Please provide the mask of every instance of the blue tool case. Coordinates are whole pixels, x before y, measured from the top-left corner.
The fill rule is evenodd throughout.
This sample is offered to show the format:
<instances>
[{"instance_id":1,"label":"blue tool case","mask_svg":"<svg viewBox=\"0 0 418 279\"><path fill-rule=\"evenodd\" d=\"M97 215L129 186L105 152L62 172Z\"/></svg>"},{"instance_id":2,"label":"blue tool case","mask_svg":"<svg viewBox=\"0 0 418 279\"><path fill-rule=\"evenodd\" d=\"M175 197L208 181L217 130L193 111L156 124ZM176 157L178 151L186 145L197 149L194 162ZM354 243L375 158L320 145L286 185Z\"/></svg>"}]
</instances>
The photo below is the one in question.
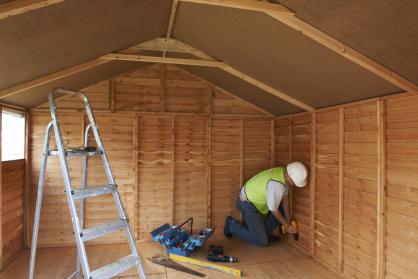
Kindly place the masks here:
<instances>
[{"instance_id":1,"label":"blue tool case","mask_svg":"<svg viewBox=\"0 0 418 279\"><path fill-rule=\"evenodd\" d=\"M213 234L214 230L215 229L205 228L199 231L200 232L193 233L193 218L190 218L178 226L171 226L167 223L159 227L151 232L152 239L158 242L165 247L168 254L172 254L171 253L183 256L188 256L195 250L203 246L204 242ZM189 222L190 224L190 234L185 231L182 227Z\"/></svg>"}]
</instances>

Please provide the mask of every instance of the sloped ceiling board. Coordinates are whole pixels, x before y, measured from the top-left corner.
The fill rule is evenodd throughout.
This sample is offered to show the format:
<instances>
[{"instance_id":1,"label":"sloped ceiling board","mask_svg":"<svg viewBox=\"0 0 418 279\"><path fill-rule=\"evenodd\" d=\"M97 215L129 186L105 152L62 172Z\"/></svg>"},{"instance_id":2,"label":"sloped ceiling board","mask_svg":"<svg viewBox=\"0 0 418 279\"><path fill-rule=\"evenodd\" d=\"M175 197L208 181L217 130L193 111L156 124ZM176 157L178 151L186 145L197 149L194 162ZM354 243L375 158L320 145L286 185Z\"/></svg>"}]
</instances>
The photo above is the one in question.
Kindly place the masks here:
<instances>
[{"instance_id":1,"label":"sloped ceiling board","mask_svg":"<svg viewBox=\"0 0 418 279\"><path fill-rule=\"evenodd\" d=\"M313 0L275 0L296 12L298 18L312 25L369 57L414 83L418 85L418 52L417 48L418 42L418 1L414 0L394 1L383 1L379 0L357 1Z\"/></svg>"},{"instance_id":2,"label":"sloped ceiling board","mask_svg":"<svg viewBox=\"0 0 418 279\"><path fill-rule=\"evenodd\" d=\"M285 8L282 5L248 0L243 1L239 0L182 0L180 1L185 2L224 7L230 7L243 9L247 9L253 11L261 11L282 23L306 36L341 55L364 68L410 93L418 93L418 88L415 84L366 56L352 48L346 45L318 29L300 19L292 14L277 11L277 8ZM254 7L263 7L263 5L268 5L262 9L254 9ZM381 9L381 6L376 7Z\"/></svg>"},{"instance_id":3,"label":"sloped ceiling board","mask_svg":"<svg viewBox=\"0 0 418 279\"><path fill-rule=\"evenodd\" d=\"M0 0L0 20L6 18L35 10L59 3L65 1L65 0L29 0L24 1L22 0L8 1L4 1Z\"/></svg>"},{"instance_id":4,"label":"sloped ceiling board","mask_svg":"<svg viewBox=\"0 0 418 279\"><path fill-rule=\"evenodd\" d=\"M63 2L8 18L0 20L0 37L2 41L0 55L0 90L8 88L94 59L105 54L121 50L144 41L165 35L172 1L161 0L125 1L72 0Z\"/></svg>"},{"instance_id":5,"label":"sloped ceiling board","mask_svg":"<svg viewBox=\"0 0 418 279\"><path fill-rule=\"evenodd\" d=\"M331 50L265 14L251 11L181 2L178 8L177 18L173 34L174 37L244 72L273 87L285 92L289 92L294 97L309 105L319 108L384 95L403 92L403 90L384 80ZM197 22L191 26L190 22Z\"/></svg>"},{"instance_id":6,"label":"sloped ceiling board","mask_svg":"<svg viewBox=\"0 0 418 279\"><path fill-rule=\"evenodd\" d=\"M42 83L30 89L21 91L19 94L14 94L0 100L2 102L26 108L33 108L47 101L49 92L56 87L60 87L79 90L95 83L132 70L140 67L145 64L136 62L116 61L109 61L111 62L101 64L90 68L86 68L82 71L56 79L52 79L46 83Z\"/></svg>"}]
</instances>

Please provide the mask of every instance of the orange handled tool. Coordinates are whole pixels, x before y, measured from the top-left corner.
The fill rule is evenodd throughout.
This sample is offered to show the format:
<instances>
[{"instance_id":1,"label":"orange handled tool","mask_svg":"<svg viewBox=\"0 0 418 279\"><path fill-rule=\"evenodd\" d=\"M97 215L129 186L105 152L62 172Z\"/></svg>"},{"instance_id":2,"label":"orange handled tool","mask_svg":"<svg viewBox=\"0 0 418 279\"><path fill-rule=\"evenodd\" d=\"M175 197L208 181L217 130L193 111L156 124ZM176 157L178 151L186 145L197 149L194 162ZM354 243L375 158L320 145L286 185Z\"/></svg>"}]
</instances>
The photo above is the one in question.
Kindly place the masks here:
<instances>
[{"instance_id":1,"label":"orange handled tool","mask_svg":"<svg viewBox=\"0 0 418 279\"><path fill-rule=\"evenodd\" d=\"M293 239L296 241L298 241L299 237L299 230L298 223L296 221L292 220L291 222L291 226L292 226L295 232L293 234ZM281 232L284 238L287 234L286 227L287 226L283 225L281 227Z\"/></svg>"}]
</instances>

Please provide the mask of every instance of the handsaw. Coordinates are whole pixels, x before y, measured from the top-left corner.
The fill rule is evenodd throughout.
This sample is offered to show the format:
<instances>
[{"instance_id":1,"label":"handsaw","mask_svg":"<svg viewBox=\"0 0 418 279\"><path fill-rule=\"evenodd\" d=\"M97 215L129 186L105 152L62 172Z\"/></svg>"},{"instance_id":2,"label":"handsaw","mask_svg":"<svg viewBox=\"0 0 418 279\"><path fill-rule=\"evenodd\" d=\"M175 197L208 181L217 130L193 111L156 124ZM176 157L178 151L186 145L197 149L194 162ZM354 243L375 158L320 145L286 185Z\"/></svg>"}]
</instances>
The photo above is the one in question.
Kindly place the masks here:
<instances>
[{"instance_id":1,"label":"handsaw","mask_svg":"<svg viewBox=\"0 0 418 279\"><path fill-rule=\"evenodd\" d=\"M157 257L148 258L148 260L156 264L169 268L183 272L200 277L206 277L206 275L184 266L180 264L169 258L162 256L155 256Z\"/></svg>"}]
</instances>

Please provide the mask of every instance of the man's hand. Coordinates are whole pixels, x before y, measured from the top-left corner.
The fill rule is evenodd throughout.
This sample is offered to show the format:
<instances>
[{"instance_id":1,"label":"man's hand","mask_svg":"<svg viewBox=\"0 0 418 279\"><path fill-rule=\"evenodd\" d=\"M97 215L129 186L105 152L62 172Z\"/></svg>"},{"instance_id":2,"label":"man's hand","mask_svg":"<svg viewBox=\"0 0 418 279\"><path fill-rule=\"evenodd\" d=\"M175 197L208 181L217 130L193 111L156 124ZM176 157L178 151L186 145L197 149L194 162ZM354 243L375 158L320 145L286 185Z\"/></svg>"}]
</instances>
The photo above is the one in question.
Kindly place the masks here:
<instances>
[{"instance_id":1,"label":"man's hand","mask_svg":"<svg viewBox=\"0 0 418 279\"><path fill-rule=\"evenodd\" d=\"M288 225L287 223L286 228L287 233L292 234L296 233L295 232L294 228L289 224Z\"/></svg>"}]
</instances>

